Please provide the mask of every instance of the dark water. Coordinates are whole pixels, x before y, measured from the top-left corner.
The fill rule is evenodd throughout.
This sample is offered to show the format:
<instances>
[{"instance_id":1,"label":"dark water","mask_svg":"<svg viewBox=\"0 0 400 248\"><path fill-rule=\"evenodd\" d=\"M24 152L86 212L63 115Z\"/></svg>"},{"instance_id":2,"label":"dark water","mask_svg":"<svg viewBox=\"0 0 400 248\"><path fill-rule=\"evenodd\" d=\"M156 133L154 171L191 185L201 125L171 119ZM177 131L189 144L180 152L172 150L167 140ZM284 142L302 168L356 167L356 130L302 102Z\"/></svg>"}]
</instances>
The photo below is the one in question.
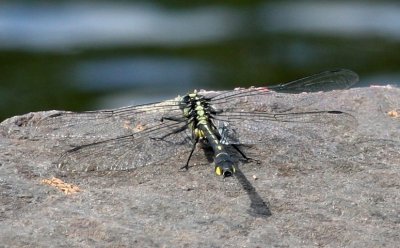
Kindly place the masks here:
<instances>
[{"instance_id":1,"label":"dark water","mask_svg":"<svg viewBox=\"0 0 400 248\"><path fill-rule=\"evenodd\" d=\"M381 1L355 2L350 1L337 3L326 1L305 2L255 1L228 4L223 1L203 3L194 2L182 5L180 1L124 2L45 2L28 1L17 3L0 3L0 119L27 112L52 109L83 110L114 107L162 100L186 93L194 88L221 89L230 89L238 86L265 85L287 81L325 70L337 68L349 68L359 73L362 81L360 85L400 83L400 3Z\"/></svg>"}]
</instances>

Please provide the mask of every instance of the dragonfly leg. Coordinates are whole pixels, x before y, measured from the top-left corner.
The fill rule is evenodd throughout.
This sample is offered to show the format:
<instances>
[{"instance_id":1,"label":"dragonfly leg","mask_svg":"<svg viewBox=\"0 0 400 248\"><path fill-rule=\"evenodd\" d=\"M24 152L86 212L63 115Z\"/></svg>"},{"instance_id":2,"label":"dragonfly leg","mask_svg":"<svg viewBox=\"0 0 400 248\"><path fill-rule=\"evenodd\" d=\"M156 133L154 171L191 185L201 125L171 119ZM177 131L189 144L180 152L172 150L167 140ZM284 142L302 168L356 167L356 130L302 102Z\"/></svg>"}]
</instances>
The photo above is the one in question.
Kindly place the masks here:
<instances>
[{"instance_id":1,"label":"dragonfly leg","mask_svg":"<svg viewBox=\"0 0 400 248\"><path fill-rule=\"evenodd\" d=\"M186 163L183 167L179 168L182 170L183 169L188 170L189 168L189 163L193 153L199 140L199 138L196 138L193 143L193 145L189 156Z\"/></svg>"},{"instance_id":2,"label":"dragonfly leg","mask_svg":"<svg viewBox=\"0 0 400 248\"><path fill-rule=\"evenodd\" d=\"M174 129L169 133L164 135L160 137L150 137L150 139L157 140L163 140L167 137L171 135L176 134L180 132L185 131L187 129L187 125L189 124L185 124L184 126Z\"/></svg>"},{"instance_id":3,"label":"dragonfly leg","mask_svg":"<svg viewBox=\"0 0 400 248\"><path fill-rule=\"evenodd\" d=\"M183 117L162 117L161 120L162 123L164 120L168 120L178 122L182 122L187 121L187 119Z\"/></svg>"},{"instance_id":4,"label":"dragonfly leg","mask_svg":"<svg viewBox=\"0 0 400 248\"><path fill-rule=\"evenodd\" d=\"M231 144L231 146L247 161L252 161L253 159L246 156L243 151L241 151L237 145L233 144Z\"/></svg>"}]
</instances>

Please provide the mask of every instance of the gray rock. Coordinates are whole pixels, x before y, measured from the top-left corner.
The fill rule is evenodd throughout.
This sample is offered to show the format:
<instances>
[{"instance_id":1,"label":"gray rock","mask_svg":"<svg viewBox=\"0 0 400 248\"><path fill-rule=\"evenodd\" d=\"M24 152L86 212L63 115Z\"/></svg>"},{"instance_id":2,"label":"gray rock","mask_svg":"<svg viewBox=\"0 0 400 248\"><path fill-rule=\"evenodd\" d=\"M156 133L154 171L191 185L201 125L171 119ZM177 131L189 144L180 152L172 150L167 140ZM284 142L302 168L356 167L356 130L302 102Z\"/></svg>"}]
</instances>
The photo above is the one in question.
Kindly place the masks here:
<instances>
[{"instance_id":1,"label":"gray rock","mask_svg":"<svg viewBox=\"0 0 400 248\"><path fill-rule=\"evenodd\" d=\"M235 177L223 179L213 174L212 155L207 149L197 148L188 171L182 172L178 170L186 162L189 145L180 145L180 150L165 142L156 143L144 138L143 145L134 147L130 152L151 155L151 160L124 152L114 153L109 149L107 155L86 153L75 161L77 170L66 170L57 166L63 153L72 147L132 133L131 128L141 129L143 124L154 122L161 115L157 111L135 116L134 122L121 118L110 117L110 112L99 113L100 119L86 118L64 118L60 121L48 121L50 116L66 112L58 111L38 112L10 118L0 124L0 239L3 246L22 247L221 247L307 247L311 246L352 247L396 247L400 242L400 117L395 117L395 113L400 111L400 89L387 87L372 87L338 91L302 94L271 94L255 103L253 99L235 104L241 106L272 110L278 113L287 111L338 110L346 112L348 118L325 120L321 123L297 123L272 121L268 129L244 123L236 128L240 132L263 142L241 148L255 161L246 163L234 156L241 168ZM82 165L91 161L101 163L110 153L141 159L152 162L136 169L132 168L99 166L94 171ZM41 182L54 176L79 187L81 191L69 195Z\"/></svg>"}]
</instances>

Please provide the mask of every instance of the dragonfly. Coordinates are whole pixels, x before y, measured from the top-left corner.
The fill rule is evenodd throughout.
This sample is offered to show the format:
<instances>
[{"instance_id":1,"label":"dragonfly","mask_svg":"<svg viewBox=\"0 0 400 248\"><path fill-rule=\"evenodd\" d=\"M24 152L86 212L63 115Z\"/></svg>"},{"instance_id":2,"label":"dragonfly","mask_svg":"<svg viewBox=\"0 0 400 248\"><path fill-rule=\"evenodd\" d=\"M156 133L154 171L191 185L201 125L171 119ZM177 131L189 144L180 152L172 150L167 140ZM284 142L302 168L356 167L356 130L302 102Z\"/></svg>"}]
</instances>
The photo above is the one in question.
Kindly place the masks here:
<instances>
[{"instance_id":1,"label":"dragonfly","mask_svg":"<svg viewBox=\"0 0 400 248\"><path fill-rule=\"evenodd\" d=\"M80 112L56 112L46 117L37 125L37 129L55 135L59 134L71 138L72 148L63 152L57 162L58 168L68 171L90 171L129 170L163 161L167 161L179 154L187 154L186 163L179 168L188 169L190 161L198 143L212 148L215 173L224 177L228 177L235 174L237 167L231 150L235 151L245 159L249 159L242 150L240 146L268 143L269 123L296 123L302 125L329 125L333 123L346 124L352 118L351 114L336 109L320 110L292 111L274 111L273 107L269 106L273 101L276 92L281 93L293 93L327 91L349 88L358 81L358 74L345 68L323 72L289 82L269 87L255 87L216 92L194 91L183 96L179 96L174 99L155 103L124 107L115 109ZM47 129L51 126L52 130Z\"/></svg>"}]
</instances>

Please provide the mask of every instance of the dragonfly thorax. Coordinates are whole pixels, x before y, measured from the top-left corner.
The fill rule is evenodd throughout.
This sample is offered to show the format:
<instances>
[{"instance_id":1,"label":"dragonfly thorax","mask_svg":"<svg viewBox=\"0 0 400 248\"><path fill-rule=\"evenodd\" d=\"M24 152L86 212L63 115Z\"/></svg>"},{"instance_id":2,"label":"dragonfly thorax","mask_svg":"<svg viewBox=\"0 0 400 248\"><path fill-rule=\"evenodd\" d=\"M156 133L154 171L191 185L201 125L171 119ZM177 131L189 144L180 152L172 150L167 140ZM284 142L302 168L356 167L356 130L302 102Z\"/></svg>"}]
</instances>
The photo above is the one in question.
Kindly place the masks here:
<instances>
[{"instance_id":1,"label":"dragonfly thorax","mask_svg":"<svg viewBox=\"0 0 400 248\"><path fill-rule=\"evenodd\" d=\"M203 96L196 93L190 93L182 98L180 105L181 110L182 109L184 117L188 118L189 119L193 119L193 121L198 122L205 120L207 121L208 120L211 113L212 112L210 107L209 100L207 99Z\"/></svg>"},{"instance_id":2,"label":"dragonfly thorax","mask_svg":"<svg viewBox=\"0 0 400 248\"><path fill-rule=\"evenodd\" d=\"M204 132L200 126L210 126L210 116L213 112L213 108L210 107L209 99L203 96L198 94L196 90L192 93L190 93L184 96L181 101L180 106L183 112L183 116L188 119L188 123L193 132L193 136L204 140L205 136Z\"/></svg>"}]
</instances>

